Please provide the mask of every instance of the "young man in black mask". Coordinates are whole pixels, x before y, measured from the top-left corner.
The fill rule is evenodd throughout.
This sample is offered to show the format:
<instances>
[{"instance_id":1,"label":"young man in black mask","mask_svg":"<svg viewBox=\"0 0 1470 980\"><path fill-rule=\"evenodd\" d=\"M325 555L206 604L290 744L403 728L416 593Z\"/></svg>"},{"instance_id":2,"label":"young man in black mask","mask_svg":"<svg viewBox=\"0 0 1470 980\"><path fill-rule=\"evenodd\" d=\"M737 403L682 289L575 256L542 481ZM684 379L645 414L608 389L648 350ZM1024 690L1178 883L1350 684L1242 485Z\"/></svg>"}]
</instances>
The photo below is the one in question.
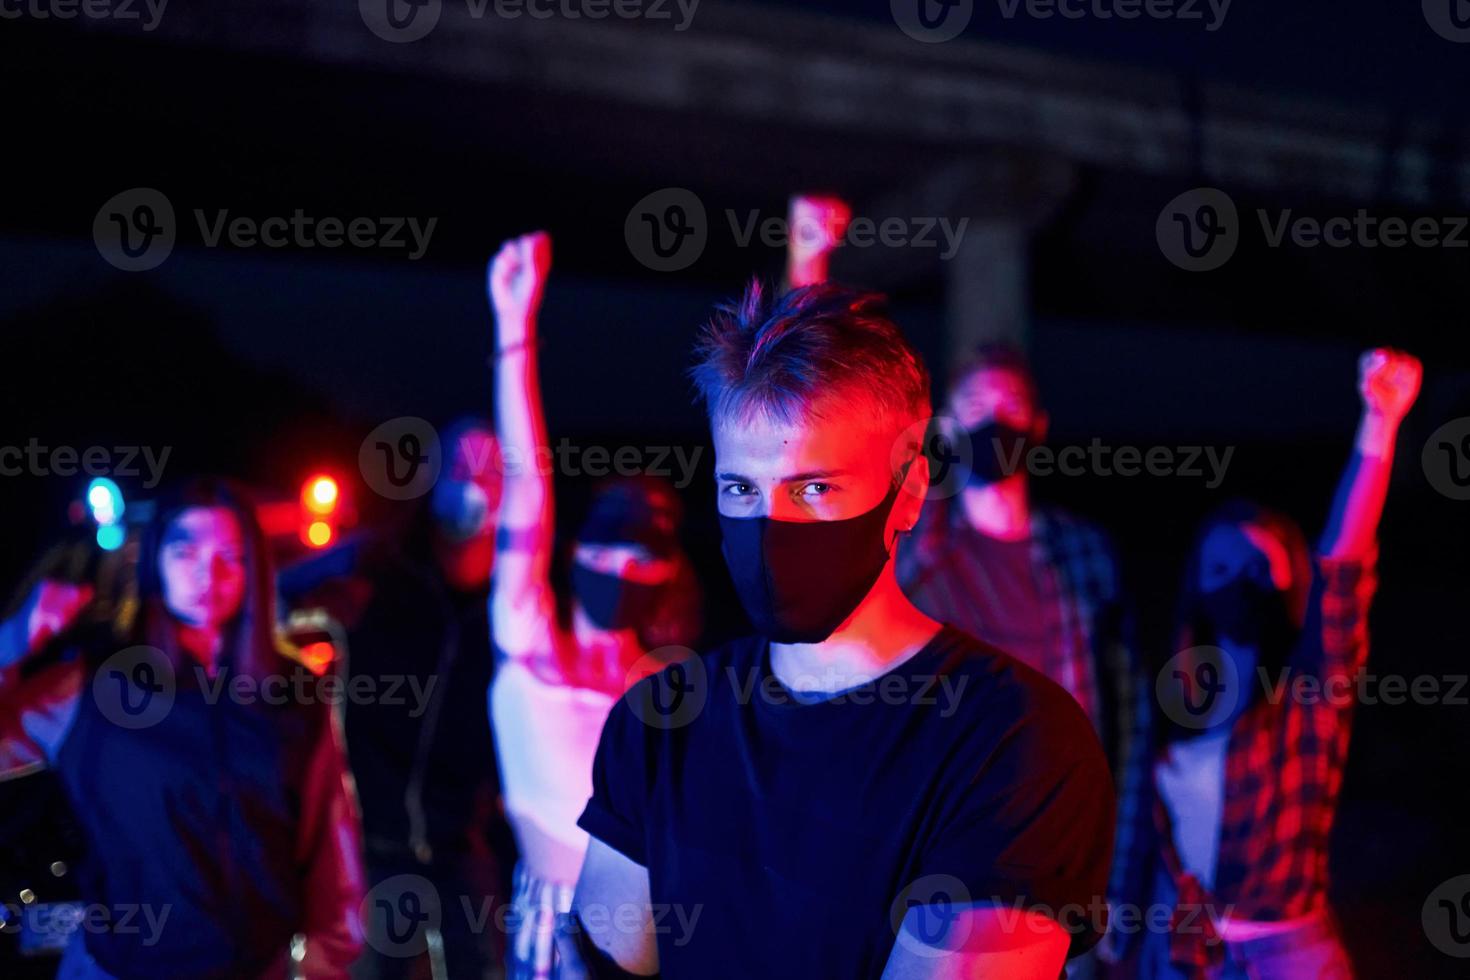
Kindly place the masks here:
<instances>
[{"instance_id":1,"label":"young man in black mask","mask_svg":"<svg viewBox=\"0 0 1470 980\"><path fill-rule=\"evenodd\" d=\"M739 304L719 310L703 334L694 378L711 415L725 559L757 634L651 676L629 690L608 716L593 769L593 794L579 823L592 837L561 944L591 976L742 977L1058 977L1068 955L1090 947L1103 926L1102 897L1110 858L1113 800L1105 759L1086 717L1062 689L1009 656L923 614L901 592L894 572L894 544L918 519L929 479L918 436L930 412L928 372L873 296L818 284L775 297L753 285Z\"/></svg>"},{"instance_id":2,"label":"young man in black mask","mask_svg":"<svg viewBox=\"0 0 1470 980\"><path fill-rule=\"evenodd\" d=\"M1117 902L1138 903L1146 898L1147 763L1152 693L1137 649L1113 546L1101 528L1072 514L1035 504L1025 459L1028 451L1045 440L1049 420L1028 362L1019 351L1005 344L985 344L953 375L947 413L970 443L968 477L955 495L933 499L918 529L901 546L897 573L907 595L921 610L1000 647L1064 687L1085 711L1107 750L1120 806L1109 895ZM1073 964L1073 973L1085 976L1088 964Z\"/></svg>"}]
</instances>

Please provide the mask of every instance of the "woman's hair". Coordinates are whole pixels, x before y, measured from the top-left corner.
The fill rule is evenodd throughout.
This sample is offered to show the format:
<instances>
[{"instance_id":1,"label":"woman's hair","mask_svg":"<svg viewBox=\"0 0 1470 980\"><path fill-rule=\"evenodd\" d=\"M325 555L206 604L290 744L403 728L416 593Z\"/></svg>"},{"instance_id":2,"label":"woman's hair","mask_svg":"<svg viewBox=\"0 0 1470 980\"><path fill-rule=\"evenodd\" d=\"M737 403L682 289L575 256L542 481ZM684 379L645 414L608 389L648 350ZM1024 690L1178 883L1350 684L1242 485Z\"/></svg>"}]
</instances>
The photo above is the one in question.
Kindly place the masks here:
<instances>
[{"instance_id":1,"label":"woman's hair","mask_svg":"<svg viewBox=\"0 0 1470 980\"><path fill-rule=\"evenodd\" d=\"M236 483L219 477L201 477L184 482L161 495L141 537L138 565L137 619L130 627L134 640L159 648L177 664L181 664L174 618L166 608L159 566L163 543L169 525L188 509L221 507L230 511L238 522L242 537L245 586L240 608L225 630L219 664L231 672L260 679L277 670L275 582L268 547L249 494Z\"/></svg>"}]
</instances>

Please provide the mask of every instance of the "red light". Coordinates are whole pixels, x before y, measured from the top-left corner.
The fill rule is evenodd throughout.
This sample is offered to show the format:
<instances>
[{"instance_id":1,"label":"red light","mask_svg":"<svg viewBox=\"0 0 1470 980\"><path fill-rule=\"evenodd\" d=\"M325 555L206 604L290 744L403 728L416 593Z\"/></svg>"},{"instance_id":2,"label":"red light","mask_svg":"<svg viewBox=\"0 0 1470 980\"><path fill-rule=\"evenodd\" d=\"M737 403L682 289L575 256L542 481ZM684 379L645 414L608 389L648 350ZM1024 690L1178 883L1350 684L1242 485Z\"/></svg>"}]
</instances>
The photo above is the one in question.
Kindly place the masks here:
<instances>
[{"instance_id":1,"label":"red light","mask_svg":"<svg viewBox=\"0 0 1470 980\"><path fill-rule=\"evenodd\" d=\"M331 514L335 509L339 500L339 488L335 479L326 475L317 475L307 480L302 493L302 502L306 509L317 514Z\"/></svg>"}]
</instances>

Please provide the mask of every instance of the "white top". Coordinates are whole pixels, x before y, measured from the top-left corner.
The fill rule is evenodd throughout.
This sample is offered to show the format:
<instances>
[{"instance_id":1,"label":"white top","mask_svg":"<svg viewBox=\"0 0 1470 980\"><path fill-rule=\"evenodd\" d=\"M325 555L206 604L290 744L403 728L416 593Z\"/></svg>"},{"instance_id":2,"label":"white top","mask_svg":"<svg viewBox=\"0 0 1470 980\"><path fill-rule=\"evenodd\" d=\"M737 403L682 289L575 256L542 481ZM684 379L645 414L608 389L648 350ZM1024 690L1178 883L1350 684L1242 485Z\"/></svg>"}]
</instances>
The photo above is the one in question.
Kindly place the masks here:
<instances>
[{"instance_id":1,"label":"white top","mask_svg":"<svg viewBox=\"0 0 1470 980\"><path fill-rule=\"evenodd\" d=\"M1173 743L1155 767L1156 784L1171 819L1175 846L1185 871L1195 876L1207 890L1213 889L1223 811L1226 755L1229 742L1229 729ZM1256 921L1224 916L1216 925L1222 938L1238 942L1292 930L1301 924L1301 920Z\"/></svg>"},{"instance_id":2,"label":"white top","mask_svg":"<svg viewBox=\"0 0 1470 980\"><path fill-rule=\"evenodd\" d=\"M602 729L615 698L591 689L550 684L537 676L518 658L502 662L490 687L489 708L497 746L504 803L531 874L553 881L576 882L589 836L575 825L592 792L592 764Z\"/></svg>"}]
</instances>

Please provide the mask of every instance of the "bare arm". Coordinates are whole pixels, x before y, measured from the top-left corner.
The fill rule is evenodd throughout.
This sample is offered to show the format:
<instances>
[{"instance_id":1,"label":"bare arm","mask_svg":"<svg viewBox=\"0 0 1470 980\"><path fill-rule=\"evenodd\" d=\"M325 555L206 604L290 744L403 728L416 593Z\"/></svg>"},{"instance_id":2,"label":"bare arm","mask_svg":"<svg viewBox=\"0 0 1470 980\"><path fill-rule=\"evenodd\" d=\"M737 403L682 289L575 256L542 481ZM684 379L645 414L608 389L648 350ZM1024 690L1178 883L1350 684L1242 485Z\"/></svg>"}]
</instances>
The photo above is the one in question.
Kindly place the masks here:
<instances>
[{"instance_id":1,"label":"bare arm","mask_svg":"<svg viewBox=\"0 0 1470 980\"><path fill-rule=\"evenodd\" d=\"M656 975L659 967L651 904L650 880L646 868L594 837L590 841L573 900L573 911L581 920L593 944L626 971L642 976ZM574 945L564 933L558 933L558 951L570 966L572 976L588 975L584 964Z\"/></svg>"},{"instance_id":2,"label":"bare arm","mask_svg":"<svg viewBox=\"0 0 1470 980\"><path fill-rule=\"evenodd\" d=\"M883 980L937 980L942 977L968 980L1054 980L1062 974L1071 938L1057 922L1035 911L970 904L950 907L923 906L909 909L883 973Z\"/></svg>"},{"instance_id":3,"label":"bare arm","mask_svg":"<svg viewBox=\"0 0 1470 980\"><path fill-rule=\"evenodd\" d=\"M1421 363L1410 354L1382 347L1365 353L1359 360L1359 387L1364 406L1352 457L1338 487L1320 548L1322 556L1333 559L1363 559L1373 548L1385 501L1399 424L1417 396L1422 378Z\"/></svg>"},{"instance_id":4,"label":"bare arm","mask_svg":"<svg viewBox=\"0 0 1470 980\"><path fill-rule=\"evenodd\" d=\"M496 646L506 656L521 656L543 644L555 614L549 581L554 525L554 510L549 445L544 422L537 359L537 319L551 258L551 240L540 232L506 241L490 263L487 286L496 322L495 386L495 424L505 471L498 517L498 535L491 618Z\"/></svg>"}]
</instances>

